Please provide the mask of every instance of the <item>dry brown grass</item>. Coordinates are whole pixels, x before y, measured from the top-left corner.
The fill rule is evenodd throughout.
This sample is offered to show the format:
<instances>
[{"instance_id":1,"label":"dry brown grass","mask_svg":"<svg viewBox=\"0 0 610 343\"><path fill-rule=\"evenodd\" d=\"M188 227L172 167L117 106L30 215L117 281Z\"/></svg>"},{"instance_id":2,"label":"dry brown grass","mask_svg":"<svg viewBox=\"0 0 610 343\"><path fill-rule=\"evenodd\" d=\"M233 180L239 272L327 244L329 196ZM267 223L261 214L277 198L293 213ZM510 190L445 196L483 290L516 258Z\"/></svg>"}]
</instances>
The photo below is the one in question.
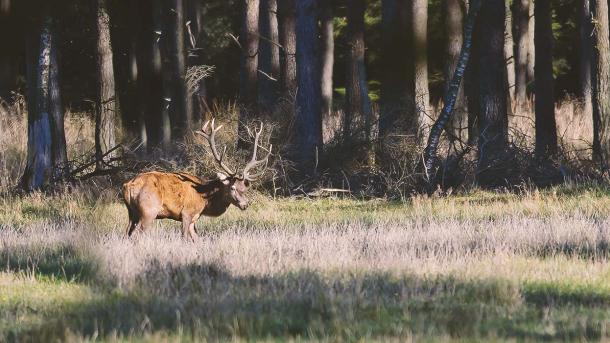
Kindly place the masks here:
<instances>
[{"instance_id":1,"label":"dry brown grass","mask_svg":"<svg viewBox=\"0 0 610 343\"><path fill-rule=\"evenodd\" d=\"M177 339L252 338L283 339L301 337L335 339L404 339L429 335L446 339L458 337L552 339L607 337L603 327L610 321L610 265L608 261L610 237L610 202L605 194L576 189L561 195L531 193L523 196L480 194L454 199L415 198L409 203L360 202L347 200L266 202L247 212L230 211L224 218L201 221L202 239L197 245L181 238L174 222L158 222L156 229L130 240L123 236L124 210L113 202L93 211L90 217L84 212L59 221L47 221L45 213L17 226L5 226L0 229L0 257L5 273L0 284L8 298L0 298L0 309L24 318L21 327L7 324L8 317L0 318L0 332L24 335L78 340L94 334L104 337L148 337L153 340ZM15 286L33 288L30 294L19 292ZM56 291L59 286L74 296ZM111 217L102 221L93 219L99 216ZM51 319L61 315L62 322Z\"/></svg>"},{"instance_id":2,"label":"dry brown grass","mask_svg":"<svg viewBox=\"0 0 610 343\"><path fill-rule=\"evenodd\" d=\"M593 123L592 118L583 114L582 107L579 101L575 99L564 99L556 104L555 109L558 139L567 157L578 158L582 159L591 158L591 151L593 136ZM529 109L522 112L516 110L514 115L509 116L509 129L513 140L519 147L529 147L533 150L535 135L535 120L533 111L531 110L534 106L533 102L529 102L527 107Z\"/></svg>"},{"instance_id":3,"label":"dry brown grass","mask_svg":"<svg viewBox=\"0 0 610 343\"><path fill-rule=\"evenodd\" d=\"M244 213L233 208L221 218L200 220L201 241L194 245L180 237L177 222L158 221L154 230L127 240L123 234L128 222L125 207L117 200L117 189L94 182L50 195L39 193L22 196L3 194L0 198L0 341L117 340L172 341L232 340L326 340L331 341L386 340L584 340L607 339L610 320L610 192L604 184L568 184L542 191L526 187L513 194L472 190L449 197L404 196L405 201L338 199L272 199L260 194L252 194L254 205ZM0 191L13 186L23 167L26 141L24 114L16 107L0 113ZM191 140L176 159L163 162L164 167L209 174L210 159L201 140ZM71 157L81 156L92 149L92 124L86 116L70 114L66 125ZM577 142L590 133L585 125L570 124L569 119L558 119L559 126L572 130L564 135ZM229 108L222 116L228 126L220 140L230 142L235 128L234 111ZM575 114L565 103L557 113L568 118ZM245 157L235 153L233 163Z\"/></svg>"}]
</instances>

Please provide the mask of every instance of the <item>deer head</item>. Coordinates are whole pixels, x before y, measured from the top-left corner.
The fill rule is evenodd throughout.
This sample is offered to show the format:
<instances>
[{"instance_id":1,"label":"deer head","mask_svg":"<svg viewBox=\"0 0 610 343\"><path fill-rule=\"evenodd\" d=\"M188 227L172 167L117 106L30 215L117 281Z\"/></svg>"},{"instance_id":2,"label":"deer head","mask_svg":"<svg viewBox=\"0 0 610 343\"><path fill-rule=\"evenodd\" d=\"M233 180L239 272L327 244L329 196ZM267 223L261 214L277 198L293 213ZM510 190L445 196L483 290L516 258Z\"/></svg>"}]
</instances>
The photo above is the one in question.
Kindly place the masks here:
<instances>
[{"instance_id":1,"label":"deer head","mask_svg":"<svg viewBox=\"0 0 610 343\"><path fill-rule=\"evenodd\" d=\"M195 132L205 138L209 144L210 149L215 160L222 171L217 173L217 178L223 184L222 194L225 199L244 211L248 206L249 202L245 195L251 183L255 181L265 173L272 150L272 145L270 144L266 155L263 159L257 160L257 156L259 145L259 140L265 126L261 123L260 128L254 130L254 143L252 157L240 173L236 170L229 167L224 161L226 150L226 145L221 153L218 151L215 140L215 135L223 126L215 127L215 120L210 121L208 121L203 125L202 130ZM263 168L253 175L251 172L262 166ZM252 135L251 131L248 127L248 132Z\"/></svg>"}]
</instances>

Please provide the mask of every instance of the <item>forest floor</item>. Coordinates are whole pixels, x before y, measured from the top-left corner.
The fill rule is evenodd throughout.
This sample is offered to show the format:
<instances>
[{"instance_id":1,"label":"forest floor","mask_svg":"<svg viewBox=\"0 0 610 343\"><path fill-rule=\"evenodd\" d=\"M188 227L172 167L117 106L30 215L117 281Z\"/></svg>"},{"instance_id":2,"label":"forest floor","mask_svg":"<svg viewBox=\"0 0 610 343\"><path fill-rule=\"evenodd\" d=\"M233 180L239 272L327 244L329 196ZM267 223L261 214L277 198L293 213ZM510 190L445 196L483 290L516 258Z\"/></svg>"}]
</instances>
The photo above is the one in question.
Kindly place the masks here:
<instances>
[{"instance_id":1,"label":"forest floor","mask_svg":"<svg viewBox=\"0 0 610 343\"><path fill-rule=\"evenodd\" d=\"M158 221L154 230L127 240L123 235L128 222L125 208L112 194L93 198L77 192L55 196L0 196L0 341L96 341L307 340L432 340L602 340L610 338L610 187L592 186L563 186L543 191L524 191L520 194L474 191L445 198L414 197L405 202L363 201L351 199L275 200L256 195L253 206L243 213L233 207L221 218L199 220L200 242L194 244L180 238L178 222Z\"/></svg>"}]
</instances>

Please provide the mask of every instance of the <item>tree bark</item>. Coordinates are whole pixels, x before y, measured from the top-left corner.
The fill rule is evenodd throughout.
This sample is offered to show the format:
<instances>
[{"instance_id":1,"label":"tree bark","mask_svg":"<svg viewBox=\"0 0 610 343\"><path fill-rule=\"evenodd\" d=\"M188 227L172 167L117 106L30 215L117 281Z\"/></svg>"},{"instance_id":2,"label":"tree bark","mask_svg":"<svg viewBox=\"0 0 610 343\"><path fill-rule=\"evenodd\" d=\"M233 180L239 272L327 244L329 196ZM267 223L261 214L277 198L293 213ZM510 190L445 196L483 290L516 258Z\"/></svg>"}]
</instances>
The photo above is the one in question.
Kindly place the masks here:
<instances>
[{"instance_id":1,"label":"tree bark","mask_svg":"<svg viewBox=\"0 0 610 343\"><path fill-rule=\"evenodd\" d=\"M341 127L341 119L337 112L333 112L333 78L334 56L334 18L332 10L332 1L323 1L319 3L320 7L320 21L322 45L321 78L322 106L323 143L325 144L334 140L337 136Z\"/></svg>"},{"instance_id":2,"label":"tree bark","mask_svg":"<svg viewBox=\"0 0 610 343\"><path fill-rule=\"evenodd\" d=\"M414 103L415 123L417 131L421 137L426 137L433 122L432 114L429 108L428 66L427 59L427 45L428 39L427 35L428 13L428 0L412 0L411 4L412 8L411 16L412 28L412 37L414 56Z\"/></svg>"},{"instance_id":3,"label":"tree bark","mask_svg":"<svg viewBox=\"0 0 610 343\"><path fill-rule=\"evenodd\" d=\"M468 110L468 146L478 146L480 107L479 80L479 71L480 67L479 63L480 59L480 40L481 31L477 22L474 27L472 34L471 51L470 58L465 72L464 81L464 85ZM474 0L471 0L469 6L469 13L473 6ZM482 0L478 0L479 6Z\"/></svg>"},{"instance_id":4,"label":"tree bark","mask_svg":"<svg viewBox=\"0 0 610 343\"><path fill-rule=\"evenodd\" d=\"M162 46L168 38L169 33L164 31L163 5L162 0L153 0L151 5L152 17L152 22L148 23L152 26L153 30L149 30L146 22L144 23L143 36L145 40L143 43L145 51L140 57L138 65L143 67L142 74L147 73L139 79L142 90L141 94L142 102L146 104L142 109L142 117L145 118L147 132L148 148L151 152L160 147L164 149L168 147L171 141L171 123L166 99L167 95L166 79L164 81L162 54ZM147 1L140 2L145 6Z\"/></svg>"},{"instance_id":5,"label":"tree bark","mask_svg":"<svg viewBox=\"0 0 610 343\"><path fill-rule=\"evenodd\" d=\"M246 140L247 134L246 126L255 116L257 112L257 99L258 66L259 60L258 56L259 44L259 32L258 30L260 5L259 0L243 0L243 6L242 31L239 39L242 51L240 90L240 106L238 132L239 139L237 144L241 148L245 148L249 145Z\"/></svg>"},{"instance_id":6,"label":"tree bark","mask_svg":"<svg viewBox=\"0 0 610 343\"><path fill-rule=\"evenodd\" d=\"M457 63L451 81L445 91L444 98L444 106L438 118L431 129L426 148L424 152L424 166L426 171L426 175L430 181L434 180L433 174L435 161L437 156L437 151L441 136L443 130L450 121L453 111L458 99L461 81L465 74L470 60L473 44L473 31L480 8L481 4L481 0L472 0L464 28L464 36Z\"/></svg>"},{"instance_id":7,"label":"tree bark","mask_svg":"<svg viewBox=\"0 0 610 343\"><path fill-rule=\"evenodd\" d=\"M135 65L130 65L131 77L137 77L135 88L137 94L138 102L137 127L141 148L140 152L147 152L159 142L159 135L157 131L160 126L160 113L161 99L162 95L160 85L160 75L153 73L153 61L155 58L155 45L158 38L157 34L145 28L153 25L153 14L152 1L142 0L133 3L137 5L129 9L135 14L139 10L143 15L138 18L139 23L138 31L135 37Z\"/></svg>"},{"instance_id":8,"label":"tree bark","mask_svg":"<svg viewBox=\"0 0 610 343\"><path fill-rule=\"evenodd\" d=\"M512 20L513 20L510 8L510 4L507 0L505 4L506 4L505 36L504 55L506 68L507 98L507 100L509 111L512 109L513 104L515 101L515 84L516 76L514 52L514 41L512 31Z\"/></svg>"},{"instance_id":9,"label":"tree bark","mask_svg":"<svg viewBox=\"0 0 610 343\"><path fill-rule=\"evenodd\" d=\"M27 65L28 91L27 95L28 109L28 141L27 164L21 182L21 187L28 191L38 190L48 185L63 176L66 159L65 138L63 130L63 114L60 99L57 58L57 39L53 26L53 21L48 14L44 14L41 23L33 25L36 29L30 28L27 45Z\"/></svg>"},{"instance_id":10,"label":"tree bark","mask_svg":"<svg viewBox=\"0 0 610 343\"><path fill-rule=\"evenodd\" d=\"M53 34L55 43L51 43L49 86L49 105L51 116L52 160L53 172L53 179L58 180L62 179L68 174L67 165L67 147L65 135L64 114L62 103L60 84L59 64L58 55L58 41L57 34ZM52 25L51 30L57 30Z\"/></svg>"},{"instance_id":11,"label":"tree bark","mask_svg":"<svg viewBox=\"0 0 610 343\"><path fill-rule=\"evenodd\" d=\"M109 151L115 147L116 143L116 133L115 133L118 114L118 104L116 96L115 81L113 61L113 53L110 32L110 20L106 6L106 0L97 0L97 60L98 82L98 91L95 136L95 142L97 165L98 170L104 167L103 157ZM106 155L106 159L112 158L116 155L113 153Z\"/></svg>"},{"instance_id":12,"label":"tree bark","mask_svg":"<svg viewBox=\"0 0 610 343\"><path fill-rule=\"evenodd\" d=\"M315 166L316 158L318 151L321 147L322 138L321 129L321 102L319 49L319 35L317 21L318 16L316 4L317 0L298 0L296 8L297 17L296 26L296 51L298 92L296 96L296 116L293 130L295 155L294 159L300 167L301 172L305 173L309 172L305 168Z\"/></svg>"},{"instance_id":13,"label":"tree bark","mask_svg":"<svg viewBox=\"0 0 610 343\"><path fill-rule=\"evenodd\" d=\"M579 29L579 58L579 78L581 109L583 116L590 118L592 117L592 77L591 75L593 47L591 37L594 31L592 23L590 4L590 0L581 0L580 8Z\"/></svg>"},{"instance_id":14,"label":"tree bark","mask_svg":"<svg viewBox=\"0 0 610 343\"><path fill-rule=\"evenodd\" d=\"M381 113L379 125L380 135L385 136L393 130L397 121L401 117L406 120L407 114L412 108L413 91L412 86L413 73L410 67L409 38L407 24L408 11L406 0L382 0L382 45L381 58L384 66L381 77Z\"/></svg>"},{"instance_id":15,"label":"tree bark","mask_svg":"<svg viewBox=\"0 0 610 343\"><path fill-rule=\"evenodd\" d=\"M295 97L296 93L297 81L296 46L296 7L295 0L278 0L278 14L280 42L282 47L281 54L281 87L283 95L291 99Z\"/></svg>"},{"instance_id":16,"label":"tree bark","mask_svg":"<svg viewBox=\"0 0 610 343\"><path fill-rule=\"evenodd\" d=\"M4 3L0 3L0 44L3 48L0 51L0 99L10 100L11 91L15 90L17 81L17 68L18 66L15 54L16 47L12 41L14 32L18 24L14 14L9 11L10 5L9 7L10 2L6 1L6 7L2 7Z\"/></svg>"},{"instance_id":17,"label":"tree bark","mask_svg":"<svg viewBox=\"0 0 610 343\"><path fill-rule=\"evenodd\" d=\"M260 41L260 67L261 73L259 73L259 101L262 109L268 112L272 110L276 102L280 71L280 59L279 38L277 12L277 0L261 0L260 5L260 30L262 38Z\"/></svg>"},{"instance_id":18,"label":"tree bark","mask_svg":"<svg viewBox=\"0 0 610 343\"><path fill-rule=\"evenodd\" d=\"M536 52L534 38L535 40L535 31L534 33L535 25L535 21L536 21L534 12L535 8L535 4L532 0L529 7L529 16L530 18L529 23L529 27L527 37L528 42L527 53L527 84L530 90L534 88L532 86L535 82L535 54Z\"/></svg>"},{"instance_id":19,"label":"tree bark","mask_svg":"<svg viewBox=\"0 0 610 343\"><path fill-rule=\"evenodd\" d=\"M463 14L462 1L458 0L443 0L443 15L445 24L446 46L446 62L444 71L445 83L445 94L449 91L458 62L463 42L464 16ZM460 139L465 141L467 139L468 115L466 108L466 102L464 92L464 86L459 86L454 106L452 119L449 123L453 134Z\"/></svg>"},{"instance_id":20,"label":"tree bark","mask_svg":"<svg viewBox=\"0 0 610 343\"><path fill-rule=\"evenodd\" d=\"M506 84L504 78L504 35L505 5L504 0L487 0L482 3L479 18L479 23L480 52L478 64L479 72L480 113L479 122L479 157L477 178L480 185L487 186L494 186L503 180L503 171L502 158L507 148L508 136Z\"/></svg>"},{"instance_id":21,"label":"tree bark","mask_svg":"<svg viewBox=\"0 0 610 343\"><path fill-rule=\"evenodd\" d=\"M514 0L514 14L515 34L514 38L515 42L515 95L516 105L519 110L523 110L525 105L527 104L527 88L528 78L529 52L530 46L529 42L530 26L530 0Z\"/></svg>"},{"instance_id":22,"label":"tree bark","mask_svg":"<svg viewBox=\"0 0 610 343\"><path fill-rule=\"evenodd\" d=\"M183 139L186 133L192 131L192 106L191 99L187 95L185 79L186 77L186 68L185 39L184 0L173 0L169 3L169 7L164 8L166 23L165 51L166 57L162 59L167 61L164 70L167 70L166 99L169 99L168 107L172 130L171 135L172 138Z\"/></svg>"},{"instance_id":23,"label":"tree bark","mask_svg":"<svg viewBox=\"0 0 610 343\"><path fill-rule=\"evenodd\" d=\"M536 156L541 159L547 159L554 156L557 151L557 137L555 117L554 98L553 63L553 40L551 0L536 0L535 11L535 15L537 19L535 23L535 41L536 53L535 78L536 80L535 91L536 96L535 107Z\"/></svg>"},{"instance_id":24,"label":"tree bark","mask_svg":"<svg viewBox=\"0 0 610 343\"><path fill-rule=\"evenodd\" d=\"M137 82L139 74L137 57L138 53L138 39L142 28L141 21L144 15L143 10L135 0L119 3L106 3L109 16L112 17L112 22L118 24L109 26L113 55L114 77L117 101L120 105L119 113L121 121L117 125L122 127L124 135L127 140L135 139L139 144L141 131L139 125L140 100L138 96L138 87Z\"/></svg>"},{"instance_id":25,"label":"tree bark","mask_svg":"<svg viewBox=\"0 0 610 343\"><path fill-rule=\"evenodd\" d=\"M187 1L188 8L187 11L187 22L189 22L189 31L190 29L189 44L190 48L188 54L189 57L187 65L192 66L205 65L204 50L204 20L205 12L202 2L198 1ZM201 120L205 122L205 113L210 111L207 101L207 87L205 77L199 81L197 89L190 100L193 105L192 114L193 112L193 121Z\"/></svg>"},{"instance_id":26,"label":"tree bark","mask_svg":"<svg viewBox=\"0 0 610 343\"><path fill-rule=\"evenodd\" d=\"M364 158L370 165L372 153L371 136L373 122L372 117L372 111L370 99L368 93L368 88L366 76L364 30L365 28L364 19L366 4L365 0L350 0L348 4L348 9L347 46L349 51L347 60L346 85L345 122L343 126L344 141L352 143L355 142L361 142L365 144Z\"/></svg>"},{"instance_id":27,"label":"tree bark","mask_svg":"<svg viewBox=\"0 0 610 343\"><path fill-rule=\"evenodd\" d=\"M600 163L601 167L604 172L608 172L608 162L610 155L610 48L609 35L608 4L606 0L592 0L591 5L594 27L594 56L592 72L593 80L593 113L594 135L593 150L595 159Z\"/></svg>"}]
</instances>

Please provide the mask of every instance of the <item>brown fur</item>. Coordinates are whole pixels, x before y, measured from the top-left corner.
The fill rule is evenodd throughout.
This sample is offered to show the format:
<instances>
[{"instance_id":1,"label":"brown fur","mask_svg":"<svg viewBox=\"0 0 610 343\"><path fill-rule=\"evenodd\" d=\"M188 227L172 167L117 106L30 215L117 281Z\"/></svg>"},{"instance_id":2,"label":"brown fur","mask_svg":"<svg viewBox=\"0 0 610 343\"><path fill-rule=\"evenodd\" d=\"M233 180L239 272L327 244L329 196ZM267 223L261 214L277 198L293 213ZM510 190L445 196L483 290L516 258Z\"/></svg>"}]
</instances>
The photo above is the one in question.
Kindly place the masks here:
<instances>
[{"instance_id":1,"label":"brown fur","mask_svg":"<svg viewBox=\"0 0 610 343\"><path fill-rule=\"evenodd\" d=\"M122 190L123 198L129 213L129 225L127 229L127 235L131 236L136 229L141 228L144 232L150 227L155 219L171 219L182 222L182 232L183 236L189 235L194 242L197 238L195 223L201 215L214 217L222 215L230 205L234 204L244 210L248 206L248 201L243 195L248 185L247 181L219 174L220 178L209 180L204 180L186 173L147 172L138 175L133 179L125 183Z\"/></svg>"}]
</instances>

